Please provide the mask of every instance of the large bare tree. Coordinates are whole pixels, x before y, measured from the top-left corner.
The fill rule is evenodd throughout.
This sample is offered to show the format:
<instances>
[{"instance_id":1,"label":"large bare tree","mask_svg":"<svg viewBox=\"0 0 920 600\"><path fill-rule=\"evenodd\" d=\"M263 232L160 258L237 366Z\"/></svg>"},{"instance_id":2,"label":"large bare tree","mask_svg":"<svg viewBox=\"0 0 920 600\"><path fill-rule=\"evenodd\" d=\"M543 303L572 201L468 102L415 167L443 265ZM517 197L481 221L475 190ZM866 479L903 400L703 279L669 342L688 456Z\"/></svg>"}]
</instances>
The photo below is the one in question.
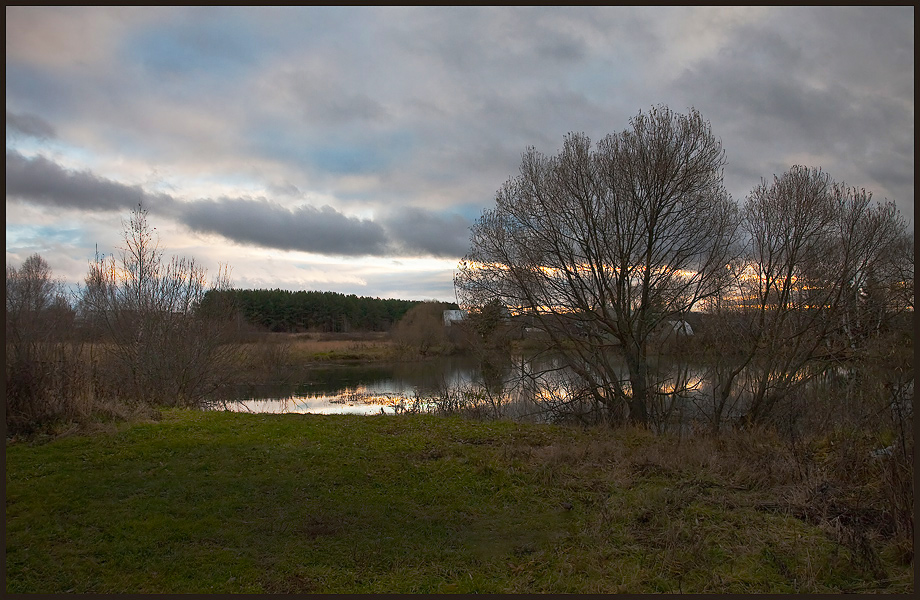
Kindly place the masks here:
<instances>
[{"instance_id":1,"label":"large bare tree","mask_svg":"<svg viewBox=\"0 0 920 600\"><path fill-rule=\"evenodd\" d=\"M497 299L514 312L529 313L585 384L582 392L616 416L627 412L632 422L647 424L650 404L657 394L680 394L680 381L664 385L666 376L655 371L651 341L664 324L680 319L698 302L716 293L733 252L737 225L737 208L723 186L724 151L709 125L695 109L683 115L660 106L631 119L628 129L605 137L594 148L586 135L569 134L559 155L547 156L532 148L524 153L519 175L505 183L497 193L495 207L484 212L471 229L471 249L459 266L454 282L461 305L469 310Z\"/></svg>"}]
</instances>

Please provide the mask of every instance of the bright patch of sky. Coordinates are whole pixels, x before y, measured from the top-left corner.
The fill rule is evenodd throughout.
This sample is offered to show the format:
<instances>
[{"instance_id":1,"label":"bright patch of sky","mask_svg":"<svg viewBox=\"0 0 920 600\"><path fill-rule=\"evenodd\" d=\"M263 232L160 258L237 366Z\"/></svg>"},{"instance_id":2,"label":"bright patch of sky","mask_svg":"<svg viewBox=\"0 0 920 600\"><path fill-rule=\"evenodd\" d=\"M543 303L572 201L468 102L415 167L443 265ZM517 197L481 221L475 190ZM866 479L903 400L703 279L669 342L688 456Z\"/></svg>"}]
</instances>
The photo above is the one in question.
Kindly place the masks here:
<instances>
[{"instance_id":1,"label":"bright patch of sky","mask_svg":"<svg viewBox=\"0 0 920 600\"><path fill-rule=\"evenodd\" d=\"M25 247L50 249L52 245L73 245L82 241L83 231L79 229L69 229L51 226L27 225L20 225L7 222L6 227L6 242L8 248L21 248Z\"/></svg>"}]
</instances>

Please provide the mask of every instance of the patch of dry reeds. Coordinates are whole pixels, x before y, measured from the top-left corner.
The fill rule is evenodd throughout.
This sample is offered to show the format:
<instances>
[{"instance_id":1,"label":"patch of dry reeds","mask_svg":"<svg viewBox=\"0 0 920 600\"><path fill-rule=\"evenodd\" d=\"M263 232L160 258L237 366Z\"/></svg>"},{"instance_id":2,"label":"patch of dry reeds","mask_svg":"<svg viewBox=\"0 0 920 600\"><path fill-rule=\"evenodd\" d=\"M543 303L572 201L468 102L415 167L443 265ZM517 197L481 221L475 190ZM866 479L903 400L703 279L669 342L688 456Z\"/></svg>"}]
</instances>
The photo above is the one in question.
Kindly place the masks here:
<instances>
[{"instance_id":1,"label":"patch of dry reeds","mask_svg":"<svg viewBox=\"0 0 920 600\"><path fill-rule=\"evenodd\" d=\"M872 437L839 432L832 436L793 443L768 429L729 431L716 436L703 434L684 437L654 435L646 430L627 428L615 430L597 427L564 443L518 447L505 453L508 461L524 461L541 484L563 488L628 489L642 481L659 478L670 483L659 491L662 496L638 499L649 504L645 511L630 505L642 535L658 536L652 541L666 547L679 548L682 557L692 556L692 543L704 543L683 530L687 523L669 516L700 500L734 506L738 501L755 512L793 517L818 528L844 551L852 567L879 581L887 578L881 555L887 554L889 563L911 565L913 560L913 516L912 443L901 451L880 452ZM600 507L594 528L611 528L623 506ZM818 575L805 569L796 576L814 579ZM777 547L776 556L790 554ZM726 530L724 539L732 539Z\"/></svg>"}]
</instances>

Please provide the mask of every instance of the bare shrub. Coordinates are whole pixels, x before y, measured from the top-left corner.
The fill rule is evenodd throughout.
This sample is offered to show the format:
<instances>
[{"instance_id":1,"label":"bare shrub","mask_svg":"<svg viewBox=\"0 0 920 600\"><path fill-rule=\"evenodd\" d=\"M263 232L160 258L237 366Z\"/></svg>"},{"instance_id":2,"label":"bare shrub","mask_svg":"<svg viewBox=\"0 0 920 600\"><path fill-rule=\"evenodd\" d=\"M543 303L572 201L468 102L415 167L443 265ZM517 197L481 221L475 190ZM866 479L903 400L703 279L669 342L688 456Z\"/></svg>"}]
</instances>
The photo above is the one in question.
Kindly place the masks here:
<instances>
[{"instance_id":1,"label":"bare shrub","mask_svg":"<svg viewBox=\"0 0 920 600\"><path fill-rule=\"evenodd\" d=\"M238 358L238 350L229 344L236 330L236 310L229 299L202 304L209 287L206 278L206 271L192 259L176 257L166 261L154 231L147 222L147 211L138 206L124 225L124 245L118 256L98 256L91 265L81 296L80 308L83 318L93 326L104 331L107 343L103 345L112 371L108 376L116 378L125 397L153 404L194 406L206 404L208 395L232 374ZM229 290L229 272L222 266L209 289Z\"/></svg>"}]
</instances>

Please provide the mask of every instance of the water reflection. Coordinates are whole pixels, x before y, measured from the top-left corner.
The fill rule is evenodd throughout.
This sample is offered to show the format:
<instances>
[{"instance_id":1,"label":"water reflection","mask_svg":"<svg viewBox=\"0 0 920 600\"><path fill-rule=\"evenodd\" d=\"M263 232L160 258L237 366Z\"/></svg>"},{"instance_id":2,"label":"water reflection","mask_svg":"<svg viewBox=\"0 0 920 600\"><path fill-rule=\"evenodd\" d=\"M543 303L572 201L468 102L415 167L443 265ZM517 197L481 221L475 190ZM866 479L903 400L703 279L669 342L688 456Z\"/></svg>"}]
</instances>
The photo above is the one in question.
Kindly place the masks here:
<instances>
[{"instance_id":1,"label":"water reflection","mask_svg":"<svg viewBox=\"0 0 920 600\"><path fill-rule=\"evenodd\" d=\"M420 362L367 365L343 365L310 369L296 378L294 383L240 385L225 391L217 407L236 411L264 413L368 414L390 414L424 403L421 399L436 395L447 389L457 389L470 386L480 375L475 360L461 357L448 357L443 359Z\"/></svg>"},{"instance_id":2,"label":"water reflection","mask_svg":"<svg viewBox=\"0 0 920 600\"><path fill-rule=\"evenodd\" d=\"M598 409L591 402L579 403L586 391L558 356L545 355L538 358L507 357L500 363L480 361L470 357L451 357L423 362L340 366L312 369L303 373L294 383L238 386L225 395L221 407L237 411L276 413L308 413L393 414L409 409L472 409L522 420L551 421L562 412L588 412ZM685 372L683 385L697 390L705 387L701 372ZM657 385L661 393L673 392L677 383L672 379L665 379ZM625 367L621 367L624 389L628 392L629 386Z\"/></svg>"},{"instance_id":3,"label":"water reflection","mask_svg":"<svg viewBox=\"0 0 920 600\"><path fill-rule=\"evenodd\" d=\"M458 413L487 418L501 417L533 422L596 422L607 419L622 419L623 401L609 401L610 389L592 388L574 374L559 357L544 355L537 358L507 357L499 364L482 362L470 357L454 357L410 363L341 366L310 369L288 384L240 386L228 392L219 406L231 410L264 413L367 414L391 414L409 411L443 413ZM657 391L649 401L650 418L657 427L683 426L690 422L723 422L745 414L755 385L763 374L757 371L742 373L737 379L730 398L720 398L713 383L720 375L711 369L661 364L654 369L653 389ZM614 383L625 398L630 392L627 368L614 364ZM842 376L829 370L815 382Z\"/></svg>"},{"instance_id":4,"label":"water reflection","mask_svg":"<svg viewBox=\"0 0 920 600\"><path fill-rule=\"evenodd\" d=\"M394 397L371 394L346 393L346 394L304 396L294 396L287 398L247 399L239 400L226 404L229 410L244 412L265 413L302 413L325 414L392 414L397 410L393 407L399 399Z\"/></svg>"}]
</instances>

